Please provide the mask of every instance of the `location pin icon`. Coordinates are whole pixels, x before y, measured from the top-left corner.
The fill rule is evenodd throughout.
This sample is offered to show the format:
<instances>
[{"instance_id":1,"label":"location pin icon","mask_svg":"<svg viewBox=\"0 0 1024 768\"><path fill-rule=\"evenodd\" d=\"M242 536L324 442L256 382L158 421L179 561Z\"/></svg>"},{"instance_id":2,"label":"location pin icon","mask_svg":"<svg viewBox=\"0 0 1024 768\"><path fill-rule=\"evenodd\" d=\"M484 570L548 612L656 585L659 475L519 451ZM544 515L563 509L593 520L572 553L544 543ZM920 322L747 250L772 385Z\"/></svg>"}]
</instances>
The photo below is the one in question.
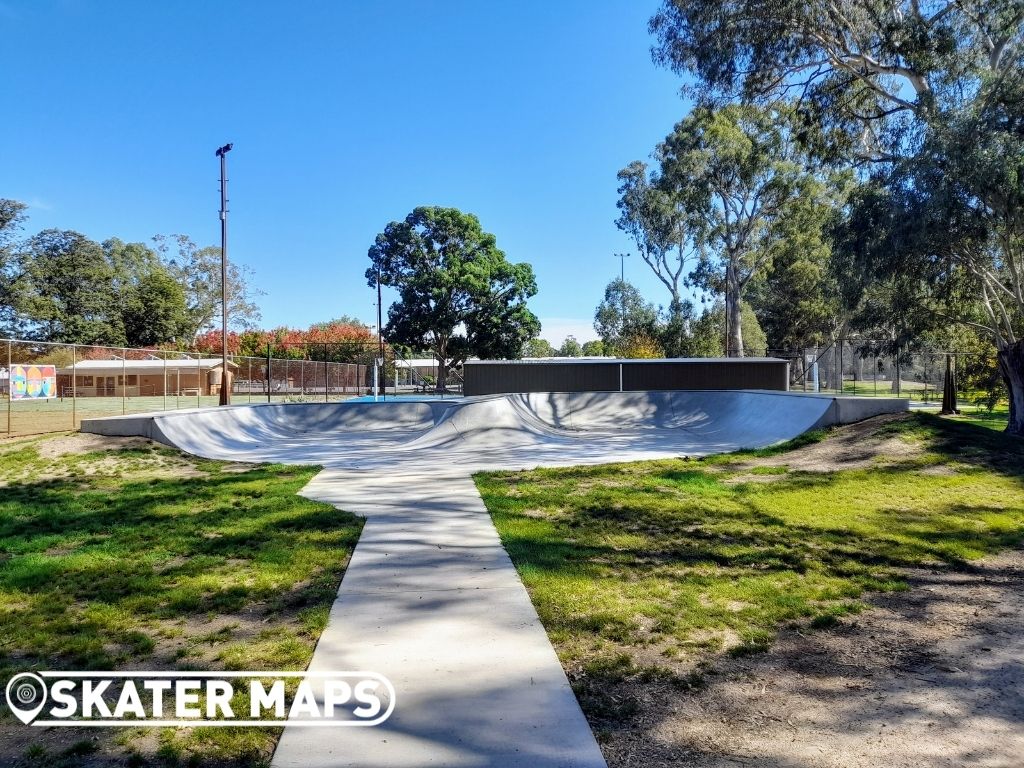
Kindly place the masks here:
<instances>
[{"instance_id":1,"label":"location pin icon","mask_svg":"<svg viewBox=\"0 0 1024 768\"><path fill-rule=\"evenodd\" d=\"M29 724L39 713L45 705L47 700L47 686L42 678L32 673L21 673L11 679L6 688L6 697L9 708L24 724Z\"/></svg>"}]
</instances>

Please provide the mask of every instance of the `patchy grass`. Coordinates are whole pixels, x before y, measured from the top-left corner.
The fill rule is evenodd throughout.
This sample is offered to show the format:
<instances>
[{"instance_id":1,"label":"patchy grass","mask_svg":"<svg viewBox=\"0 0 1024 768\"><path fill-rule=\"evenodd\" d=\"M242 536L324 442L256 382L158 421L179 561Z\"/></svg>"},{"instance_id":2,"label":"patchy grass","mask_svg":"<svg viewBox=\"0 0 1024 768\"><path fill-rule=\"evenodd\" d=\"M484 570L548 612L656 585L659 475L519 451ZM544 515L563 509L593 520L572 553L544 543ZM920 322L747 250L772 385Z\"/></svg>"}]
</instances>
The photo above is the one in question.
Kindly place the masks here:
<instances>
[{"instance_id":1,"label":"patchy grass","mask_svg":"<svg viewBox=\"0 0 1024 768\"><path fill-rule=\"evenodd\" d=\"M800 452L825 450L832 433L812 433L784 446L698 460L674 460L477 475L476 482L592 723L597 727L628 722L639 706L626 681L660 680L684 687L699 685L706 665L721 653L740 655L766 650L781 625L821 630L862 609L865 592L904 590L903 567L945 564L955 567L1024 539L1024 442L973 426L919 414L883 423L870 438L880 447L897 443L907 449L855 469L827 472L792 471L777 463ZM759 459L772 466L757 471Z\"/></svg>"},{"instance_id":2,"label":"patchy grass","mask_svg":"<svg viewBox=\"0 0 1024 768\"><path fill-rule=\"evenodd\" d=\"M296 495L317 469L271 465L240 466L198 459L155 445L46 457L46 438L5 443L0 451L0 539L0 680L27 669L305 669L363 523L357 517ZM273 729L213 728L120 731L98 744L69 728L41 744L39 730L18 728L6 714L0 723L0 754L22 754L23 765L118 764L256 765L267 760L279 733ZM87 761L78 753L90 743L94 752Z\"/></svg>"},{"instance_id":3,"label":"patchy grass","mask_svg":"<svg viewBox=\"0 0 1024 768\"><path fill-rule=\"evenodd\" d=\"M960 405L961 415L945 417L957 421L971 424L1002 432L1006 429L1009 418L1009 410L1008 405L995 408L991 410L981 406L967 405Z\"/></svg>"}]
</instances>

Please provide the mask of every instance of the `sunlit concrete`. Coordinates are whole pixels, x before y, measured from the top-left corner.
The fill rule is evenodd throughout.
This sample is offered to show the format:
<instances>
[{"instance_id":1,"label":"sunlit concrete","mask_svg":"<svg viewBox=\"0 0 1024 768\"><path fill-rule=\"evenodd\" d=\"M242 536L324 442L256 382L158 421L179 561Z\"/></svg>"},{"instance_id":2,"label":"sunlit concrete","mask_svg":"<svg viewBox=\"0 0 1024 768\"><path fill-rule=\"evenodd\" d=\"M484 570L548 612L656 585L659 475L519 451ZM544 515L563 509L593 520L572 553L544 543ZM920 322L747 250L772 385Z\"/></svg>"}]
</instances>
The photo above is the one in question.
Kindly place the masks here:
<instances>
[{"instance_id":1,"label":"sunlit concrete","mask_svg":"<svg viewBox=\"0 0 1024 768\"><path fill-rule=\"evenodd\" d=\"M374 728L286 728L272 762L276 766L460 766L600 768L605 763L527 594L469 477L476 470L587 464L712 453L770 445L796 436L808 429L906 409L906 401L757 392L711 392L594 393L507 395L442 402L304 403L228 407L83 421L83 431L112 435L143 435L207 458L324 465L302 494L366 517L367 521L310 666L315 670L371 670L388 676L396 688L396 709L388 722Z\"/></svg>"}]
</instances>

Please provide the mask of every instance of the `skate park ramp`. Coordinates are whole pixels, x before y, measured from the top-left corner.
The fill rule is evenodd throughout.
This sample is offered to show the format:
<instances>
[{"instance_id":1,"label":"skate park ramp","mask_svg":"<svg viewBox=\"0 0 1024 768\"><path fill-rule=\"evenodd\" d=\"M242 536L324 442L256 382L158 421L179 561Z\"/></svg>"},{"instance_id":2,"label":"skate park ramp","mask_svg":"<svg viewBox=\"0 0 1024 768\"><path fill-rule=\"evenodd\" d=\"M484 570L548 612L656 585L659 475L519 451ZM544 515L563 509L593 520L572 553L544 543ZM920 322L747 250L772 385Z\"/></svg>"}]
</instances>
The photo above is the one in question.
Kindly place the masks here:
<instances>
[{"instance_id":1,"label":"skate park ramp","mask_svg":"<svg viewBox=\"0 0 1024 768\"><path fill-rule=\"evenodd\" d=\"M135 415L82 421L82 431L108 435L141 435L205 458L323 465L332 468L371 469L440 463L467 469L512 469L635 460L686 455L697 456L776 444L793 438L810 429L860 420L876 415L907 410L909 401L889 398L863 398L762 391L670 391L508 394L451 400L254 404Z\"/></svg>"}]
</instances>

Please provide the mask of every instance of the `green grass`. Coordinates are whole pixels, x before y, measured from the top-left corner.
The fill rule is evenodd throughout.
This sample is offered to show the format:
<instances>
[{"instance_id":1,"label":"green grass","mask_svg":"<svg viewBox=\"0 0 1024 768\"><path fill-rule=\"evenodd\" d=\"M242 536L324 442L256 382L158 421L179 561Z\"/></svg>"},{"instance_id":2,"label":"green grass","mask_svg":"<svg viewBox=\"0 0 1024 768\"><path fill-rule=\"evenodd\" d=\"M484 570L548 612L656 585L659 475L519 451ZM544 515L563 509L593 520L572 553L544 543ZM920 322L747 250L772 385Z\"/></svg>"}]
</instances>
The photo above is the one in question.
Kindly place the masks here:
<instances>
[{"instance_id":1,"label":"green grass","mask_svg":"<svg viewBox=\"0 0 1024 768\"><path fill-rule=\"evenodd\" d=\"M986 408L980 406L966 405L960 404L960 416L947 417L958 421L968 423L1001 432L1005 430L1008 422L1009 414L1008 406L997 407L990 411Z\"/></svg>"},{"instance_id":2,"label":"green grass","mask_svg":"<svg viewBox=\"0 0 1024 768\"><path fill-rule=\"evenodd\" d=\"M49 438L2 444L0 452L0 500L0 680L27 669L305 669L363 523L357 517L295 495L316 472L315 468L231 465L192 458L158 446L44 458ZM156 744L152 732L121 732L117 738L121 756L149 760L160 752L162 764L255 765L267 759L278 734L274 729L199 728L161 734ZM65 748L44 750L35 744L38 761L26 752L25 765L48 764ZM30 753L34 729L4 729L0 740L23 738Z\"/></svg>"},{"instance_id":3,"label":"green grass","mask_svg":"<svg viewBox=\"0 0 1024 768\"><path fill-rule=\"evenodd\" d=\"M905 589L904 568L934 564L958 566L1024 539L1024 442L972 426L920 414L881 427L879 440L897 439L907 450L878 458L870 468L818 473L786 471L784 454L827 438L827 433L813 433L783 447L699 460L677 460L477 475L476 481L512 559L593 723L628 720L636 705L621 684L643 678L672 679L687 687L699 682L701 668L718 655L763 652L783 624L820 630L861 609L866 592Z\"/></svg>"}]
</instances>

